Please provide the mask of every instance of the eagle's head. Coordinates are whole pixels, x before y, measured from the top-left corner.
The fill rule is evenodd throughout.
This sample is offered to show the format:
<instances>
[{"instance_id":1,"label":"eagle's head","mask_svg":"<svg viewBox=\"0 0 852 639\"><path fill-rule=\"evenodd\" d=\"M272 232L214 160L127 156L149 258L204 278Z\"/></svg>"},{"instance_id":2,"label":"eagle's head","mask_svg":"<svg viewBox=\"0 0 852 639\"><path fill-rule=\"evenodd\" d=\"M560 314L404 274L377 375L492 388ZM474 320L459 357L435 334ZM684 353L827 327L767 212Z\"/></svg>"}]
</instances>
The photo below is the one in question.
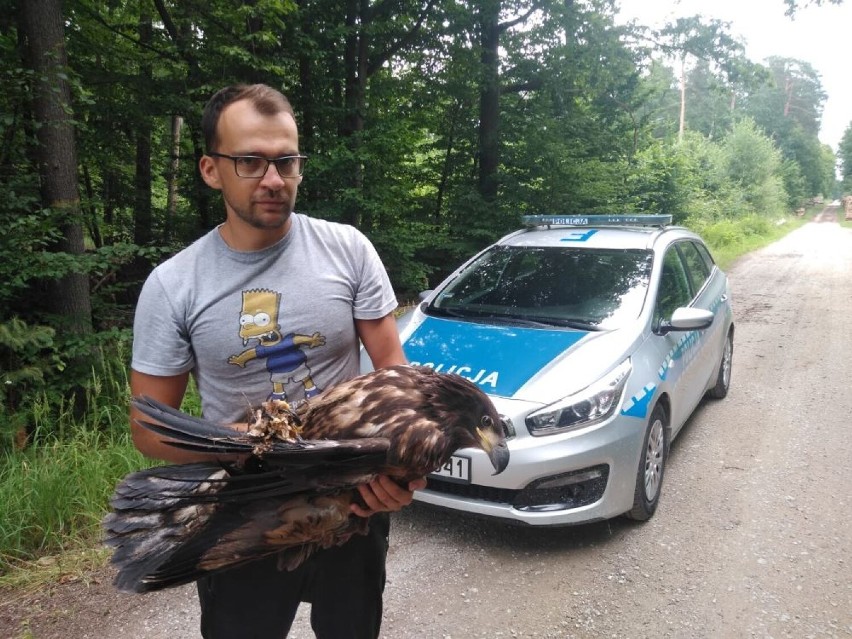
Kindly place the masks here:
<instances>
[{"instance_id":1,"label":"eagle's head","mask_svg":"<svg viewBox=\"0 0 852 639\"><path fill-rule=\"evenodd\" d=\"M457 449L469 447L480 448L487 453L497 474L507 467L509 456L501 420L491 400L476 384L456 374L442 373L425 366L398 365L378 369L335 386L307 402L300 414L305 427L302 436L308 439L324 439L387 438L389 442L389 462L412 477L420 477L442 467Z\"/></svg>"},{"instance_id":2,"label":"eagle's head","mask_svg":"<svg viewBox=\"0 0 852 639\"><path fill-rule=\"evenodd\" d=\"M425 369L432 374L424 372L426 382L424 391L430 399L430 407L434 418L439 425L443 423L443 429L448 438L449 448L447 458L456 450L467 447L480 448L487 454L496 474L505 470L509 461L509 451L506 443L502 420L490 399L476 384L458 375L439 373Z\"/></svg>"}]
</instances>

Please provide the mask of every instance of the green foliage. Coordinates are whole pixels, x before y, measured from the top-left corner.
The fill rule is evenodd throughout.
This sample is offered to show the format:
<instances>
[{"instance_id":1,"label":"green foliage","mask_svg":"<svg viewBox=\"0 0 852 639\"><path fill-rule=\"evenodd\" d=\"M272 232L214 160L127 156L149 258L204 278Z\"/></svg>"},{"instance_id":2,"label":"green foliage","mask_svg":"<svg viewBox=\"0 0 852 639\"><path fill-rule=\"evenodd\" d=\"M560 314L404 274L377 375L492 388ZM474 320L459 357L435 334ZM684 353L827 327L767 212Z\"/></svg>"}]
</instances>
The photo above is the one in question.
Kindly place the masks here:
<instances>
[{"instance_id":1,"label":"green foliage","mask_svg":"<svg viewBox=\"0 0 852 639\"><path fill-rule=\"evenodd\" d=\"M91 371L86 387L85 412L80 412L74 402L47 388L29 391L26 402L12 415L0 415L0 426L23 420L28 434L28 441L0 441L0 575L17 563L95 541L100 535L99 522L105 512L107 501L118 479L125 474L148 464L130 443L127 418L129 393L125 352L120 348L104 356Z\"/></svg>"},{"instance_id":2,"label":"green foliage","mask_svg":"<svg viewBox=\"0 0 852 639\"><path fill-rule=\"evenodd\" d=\"M725 219L704 225L696 224L701 235L711 247L722 249L737 245L751 236L762 236L767 235L772 227L772 223L766 218L754 215L750 215L736 220Z\"/></svg>"},{"instance_id":3,"label":"green foliage","mask_svg":"<svg viewBox=\"0 0 852 639\"><path fill-rule=\"evenodd\" d=\"M127 434L112 434L90 429L80 424L74 430L73 436L63 439L39 437L40 445L21 451L0 452L0 575L24 561L95 543L100 537L100 521L107 508L107 501L117 482L122 476L149 463L134 449Z\"/></svg>"},{"instance_id":4,"label":"green foliage","mask_svg":"<svg viewBox=\"0 0 852 639\"><path fill-rule=\"evenodd\" d=\"M90 546L99 540L101 533L99 523L107 508L107 501L118 480L127 473L152 464L138 453L130 440L127 416L129 395L124 357L116 354L111 364L100 365L101 373L93 373L88 384L87 411L81 416L72 403L47 393L37 393L25 416L32 429L27 448L0 448L0 575L14 567L42 556ZM197 390L191 385L182 409L199 415Z\"/></svg>"},{"instance_id":5,"label":"green foliage","mask_svg":"<svg viewBox=\"0 0 852 639\"><path fill-rule=\"evenodd\" d=\"M24 419L29 431L28 445L0 446L0 577L13 567L42 556L93 545L101 537L100 522L107 508L107 501L119 479L129 472L155 463L142 457L130 440L128 421L129 392L125 349L119 348L109 352L91 372L87 384L86 411L80 414L74 403L48 391L33 392L25 407L13 415ZM181 408L191 414L200 415L199 397L195 385L191 383ZM8 415L0 415L0 425L8 424Z\"/></svg>"},{"instance_id":6,"label":"green foliage","mask_svg":"<svg viewBox=\"0 0 852 639\"><path fill-rule=\"evenodd\" d=\"M824 103L827 97L822 87L819 75L809 63L791 58L771 57L768 61L767 72L770 80L743 96L740 102L746 115L769 137L775 142L784 159L798 165L792 170L785 170L786 176L796 178L785 182L791 202L800 202L817 195L830 192L834 181L834 161L826 158L826 151L817 138Z\"/></svg>"},{"instance_id":7,"label":"green foliage","mask_svg":"<svg viewBox=\"0 0 852 639\"><path fill-rule=\"evenodd\" d=\"M699 196L698 174L693 163L696 158L690 155L688 146L672 145L661 142L650 146L638 153L629 176L631 195L627 212L641 212L673 215L674 224L682 224L689 215L693 204Z\"/></svg>"},{"instance_id":8,"label":"green foliage","mask_svg":"<svg viewBox=\"0 0 852 639\"><path fill-rule=\"evenodd\" d=\"M130 338L127 329L113 329L95 334L101 343L94 347L87 341L77 342L65 335L62 340L48 327L27 325L18 319L0 325L0 357L4 366L0 395L4 400L0 412L0 452L17 447L36 444L38 438L55 437L63 438L86 415L83 423L89 429L105 431L126 426L126 407L117 415L113 406L126 406L128 398L127 361ZM88 357L76 359L86 362L87 369L69 373L68 360L84 351ZM71 387L67 377L73 377L75 386Z\"/></svg>"},{"instance_id":9,"label":"green foliage","mask_svg":"<svg viewBox=\"0 0 852 639\"><path fill-rule=\"evenodd\" d=\"M840 162L841 186L843 194L852 194L852 120L845 130L840 142L837 155Z\"/></svg>"},{"instance_id":10,"label":"green foliage","mask_svg":"<svg viewBox=\"0 0 852 639\"><path fill-rule=\"evenodd\" d=\"M26 427L26 420L22 409L26 399L43 386L45 380L50 378L52 369L63 369L63 362L54 348L55 330L45 326L30 326L18 318L13 318L6 322L0 323L0 452Z\"/></svg>"},{"instance_id":11,"label":"green foliage","mask_svg":"<svg viewBox=\"0 0 852 639\"><path fill-rule=\"evenodd\" d=\"M784 2L787 7L785 14L793 19L798 9L812 5L820 6L830 4L842 4L843 0L784 0Z\"/></svg>"},{"instance_id":12,"label":"green foliage","mask_svg":"<svg viewBox=\"0 0 852 639\"><path fill-rule=\"evenodd\" d=\"M781 154L768 137L758 130L754 123L748 120L743 120L735 125L731 132L722 143L721 168L727 181L734 186L733 195L733 204L737 209L737 216L753 214L776 215L782 214L786 209L787 196L781 174L782 162Z\"/></svg>"}]
</instances>

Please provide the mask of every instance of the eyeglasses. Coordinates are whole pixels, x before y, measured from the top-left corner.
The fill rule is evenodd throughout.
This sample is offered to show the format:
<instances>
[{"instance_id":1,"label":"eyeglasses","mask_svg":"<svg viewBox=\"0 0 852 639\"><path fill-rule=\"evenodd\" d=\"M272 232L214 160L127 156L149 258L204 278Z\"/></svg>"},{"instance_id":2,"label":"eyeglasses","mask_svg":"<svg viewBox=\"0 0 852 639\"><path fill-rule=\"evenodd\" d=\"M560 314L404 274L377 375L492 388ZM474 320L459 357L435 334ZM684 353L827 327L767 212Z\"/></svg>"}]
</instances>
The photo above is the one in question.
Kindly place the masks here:
<instances>
[{"instance_id":1,"label":"eyeglasses","mask_svg":"<svg viewBox=\"0 0 852 639\"><path fill-rule=\"evenodd\" d=\"M302 155L284 156L276 158L268 158L257 156L233 156L209 151L208 156L233 160L236 176L243 178L257 179L265 176L270 164L274 164L280 178L294 178L302 176L304 167L307 157Z\"/></svg>"}]
</instances>

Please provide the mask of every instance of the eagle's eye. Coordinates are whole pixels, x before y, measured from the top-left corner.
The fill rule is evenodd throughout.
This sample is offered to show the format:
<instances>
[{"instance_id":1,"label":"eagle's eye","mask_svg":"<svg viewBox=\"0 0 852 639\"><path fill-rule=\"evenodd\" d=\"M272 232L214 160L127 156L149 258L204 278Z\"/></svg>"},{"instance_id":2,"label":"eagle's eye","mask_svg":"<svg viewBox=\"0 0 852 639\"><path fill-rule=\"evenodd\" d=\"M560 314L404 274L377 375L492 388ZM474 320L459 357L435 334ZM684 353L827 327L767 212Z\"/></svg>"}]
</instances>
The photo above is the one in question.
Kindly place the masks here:
<instances>
[{"instance_id":1,"label":"eagle's eye","mask_svg":"<svg viewBox=\"0 0 852 639\"><path fill-rule=\"evenodd\" d=\"M492 419L489 415L484 415L481 419L481 423L483 427L488 428L488 429L493 428L494 424Z\"/></svg>"}]
</instances>

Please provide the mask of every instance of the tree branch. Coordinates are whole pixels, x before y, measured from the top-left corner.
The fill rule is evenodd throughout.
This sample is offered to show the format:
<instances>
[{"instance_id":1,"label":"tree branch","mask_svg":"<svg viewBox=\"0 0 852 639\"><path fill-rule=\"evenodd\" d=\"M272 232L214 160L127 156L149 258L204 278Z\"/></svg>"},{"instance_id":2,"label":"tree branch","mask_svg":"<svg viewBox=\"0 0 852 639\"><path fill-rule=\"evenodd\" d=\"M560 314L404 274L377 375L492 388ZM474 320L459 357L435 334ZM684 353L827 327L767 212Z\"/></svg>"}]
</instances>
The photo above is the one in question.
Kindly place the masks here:
<instances>
[{"instance_id":1,"label":"tree branch","mask_svg":"<svg viewBox=\"0 0 852 639\"><path fill-rule=\"evenodd\" d=\"M377 71L389 60L397 53L414 40L421 30L425 19L434 5L435 0L429 0L420 13L416 22L409 31L401 36L382 51L372 56L367 65L367 71L368 77ZM390 6L390 2L386 0L375 7L375 10L370 12L370 16L371 22L374 17L378 16Z\"/></svg>"}]
</instances>

